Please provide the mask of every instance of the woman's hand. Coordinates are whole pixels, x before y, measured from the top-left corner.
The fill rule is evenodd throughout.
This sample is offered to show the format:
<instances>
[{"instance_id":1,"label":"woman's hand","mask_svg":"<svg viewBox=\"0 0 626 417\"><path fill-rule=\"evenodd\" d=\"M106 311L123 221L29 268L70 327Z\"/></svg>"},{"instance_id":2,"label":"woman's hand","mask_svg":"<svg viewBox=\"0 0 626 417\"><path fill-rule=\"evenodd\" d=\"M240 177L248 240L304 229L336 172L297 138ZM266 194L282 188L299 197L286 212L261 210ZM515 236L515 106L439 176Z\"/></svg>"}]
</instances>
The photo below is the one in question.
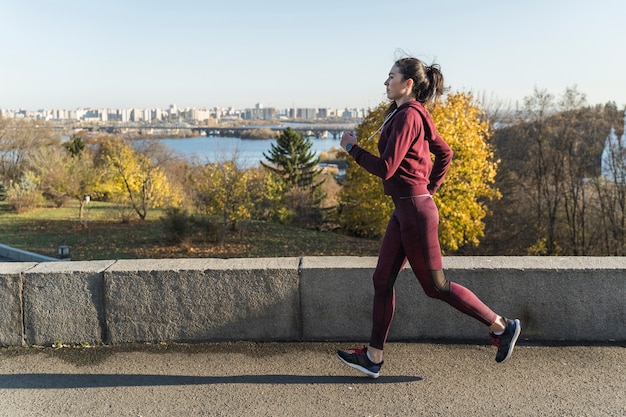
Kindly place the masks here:
<instances>
[{"instance_id":1,"label":"woman's hand","mask_svg":"<svg viewBox=\"0 0 626 417\"><path fill-rule=\"evenodd\" d=\"M344 150L346 146L348 144L356 145L357 144L357 140L356 135L352 132L344 132L341 137L340 144L340 145Z\"/></svg>"}]
</instances>

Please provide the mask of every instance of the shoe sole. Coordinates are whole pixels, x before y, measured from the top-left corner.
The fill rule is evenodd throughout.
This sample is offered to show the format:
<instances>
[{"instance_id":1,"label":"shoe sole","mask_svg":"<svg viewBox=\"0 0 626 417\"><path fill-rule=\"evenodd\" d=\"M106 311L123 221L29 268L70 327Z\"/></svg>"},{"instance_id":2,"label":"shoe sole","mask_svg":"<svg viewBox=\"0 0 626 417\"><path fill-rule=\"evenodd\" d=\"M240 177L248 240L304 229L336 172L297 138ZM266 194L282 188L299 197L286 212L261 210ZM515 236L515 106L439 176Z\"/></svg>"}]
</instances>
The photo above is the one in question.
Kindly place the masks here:
<instances>
[{"instance_id":1,"label":"shoe sole","mask_svg":"<svg viewBox=\"0 0 626 417\"><path fill-rule=\"evenodd\" d=\"M359 371L365 374L370 377L375 379L379 377L379 373L376 373L369 370L359 365L348 362L342 358L338 353L337 356L341 362L342 362L346 365Z\"/></svg>"},{"instance_id":2,"label":"shoe sole","mask_svg":"<svg viewBox=\"0 0 626 417\"><path fill-rule=\"evenodd\" d=\"M519 320L520 319L515 319L514 321L516 325L515 329L516 329L510 343L510 347L506 356L500 363L502 363L508 360L511 356L519 336L521 332L521 324Z\"/></svg>"}]
</instances>

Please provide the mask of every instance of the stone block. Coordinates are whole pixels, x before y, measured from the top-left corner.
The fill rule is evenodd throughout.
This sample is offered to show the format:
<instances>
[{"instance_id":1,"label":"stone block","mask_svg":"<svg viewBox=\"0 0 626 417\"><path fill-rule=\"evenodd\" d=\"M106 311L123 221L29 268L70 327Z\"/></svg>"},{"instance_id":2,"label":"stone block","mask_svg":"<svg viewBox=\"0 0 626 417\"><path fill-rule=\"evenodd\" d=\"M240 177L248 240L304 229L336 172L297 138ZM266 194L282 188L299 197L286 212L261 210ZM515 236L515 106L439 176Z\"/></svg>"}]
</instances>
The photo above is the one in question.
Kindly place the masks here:
<instances>
[{"instance_id":1,"label":"stone block","mask_svg":"<svg viewBox=\"0 0 626 417\"><path fill-rule=\"evenodd\" d=\"M22 314L22 282L21 273L33 267L35 263L28 263L4 262L0 264L0 346L23 346L24 340Z\"/></svg>"},{"instance_id":2,"label":"stone block","mask_svg":"<svg viewBox=\"0 0 626 417\"><path fill-rule=\"evenodd\" d=\"M59 341L66 343L78 343L82 342L95 343L103 342L106 337L106 331L104 317L103 271L115 261L80 261L78 262L46 262L38 264L23 273L23 291L25 342L29 345L49 345Z\"/></svg>"},{"instance_id":3,"label":"stone block","mask_svg":"<svg viewBox=\"0 0 626 417\"><path fill-rule=\"evenodd\" d=\"M338 256L336 257L302 257L301 276L301 301L303 328L303 339L313 341L354 340L368 340L371 328L371 315L373 295L372 275L377 259L373 257Z\"/></svg>"},{"instance_id":4,"label":"stone block","mask_svg":"<svg viewBox=\"0 0 626 417\"><path fill-rule=\"evenodd\" d=\"M183 342L196 341L222 341L241 340L270 341L297 340L301 338L299 279L298 274L299 258L253 258L249 259L202 259L120 260L105 272L106 314L108 329L108 341L112 343L173 341Z\"/></svg>"},{"instance_id":5,"label":"stone block","mask_svg":"<svg viewBox=\"0 0 626 417\"><path fill-rule=\"evenodd\" d=\"M510 318L519 318L523 323L523 339L553 341L578 341L589 342L626 340L626 326L621 325L626 318L626 259L614 257L444 257L444 271L447 279L467 287L495 312ZM369 340L373 297L372 276L377 258L341 257L305 257L302 263L301 283L303 324L303 336L305 340ZM443 302L426 296L408 265L398 276L396 283L396 309L389 335L389 341L436 339L459 340L489 340L486 326Z\"/></svg>"}]
</instances>

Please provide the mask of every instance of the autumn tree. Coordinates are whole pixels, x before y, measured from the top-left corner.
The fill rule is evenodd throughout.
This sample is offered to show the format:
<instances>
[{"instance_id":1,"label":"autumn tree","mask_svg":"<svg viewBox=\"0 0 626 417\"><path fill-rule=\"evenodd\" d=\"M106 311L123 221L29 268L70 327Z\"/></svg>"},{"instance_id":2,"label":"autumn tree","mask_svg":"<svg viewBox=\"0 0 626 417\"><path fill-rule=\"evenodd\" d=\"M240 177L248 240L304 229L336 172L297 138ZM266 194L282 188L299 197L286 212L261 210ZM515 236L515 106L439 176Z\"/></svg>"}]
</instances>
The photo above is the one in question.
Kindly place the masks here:
<instances>
[{"instance_id":1,"label":"autumn tree","mask_svg":"<svg viewBox=\"0 0 626 417\"><path fill-rule=\"evenodd\" d=\"M64 168L68 175L66 181L61 185L57 185L68 195L79 203L79 220L84 227L88 224L85 215L85 207L91 197L92 192L96 190L101 177L101 174L94 163L94 157L91 150L87 147L85 141L79 136L74 135L65 145L67 156Z\"/></svg>"},{"instance_id":2,"label":"autumn tree","mask_svg":"<svg viewBox=\"0 0 626 417\"><path fill-rule=\"evenodd\" d=\"M54 134L46 122L31 120L12 120L0 118L0 182L4 182L7 186L7 198L14 209L19 212L25 212L45 203L41 188L42 178L32 164L37 154L43 152L50 147L54 147L60 143L60 137Z\"/></svg>"},{"instance_id":3,"label":"autumn tree","mask_svg":"<svg viewBox=\"0 0 626 417\"><path fill-rule=\"evenodd\" d=\"M252 169L247 172L247 187L249 194L251 219L283 223L289 222L290 217L290 212L285 203L285 193L287 186L275 173L261 167Z\"/></svg>"},{"instance_id":4,"label":"autumn tree","mask_svg":"<svg viewBox=\"0 0 626 417\"><path fill-rule=\"evenodd\" d=\"M601 159L601 176L594 178L593 185L598 197L598 215L600 219L601 229L603 234L602 239L603 254L615 256L626 256L626 140L626 132L618 135L612 126L606 139ZM626 130L626 111L624 111L624 127Z\"/></svg>"},{"instance_id":5,"label":"autumn tree","mask_svg":"<svg viewBox=\"0 0 626 417\"><path fill-rule=\"evenodd\" d=\"M442 247L451 250L456 250L465 245L478 246L480 238L484 236L484 219L489 213L487 202L500 196L494 185L497 168L497 162L494 157L493 147L490 141L493 129L484 116L483 110L475 104L471 95L462 93L448 95L445 102L432 110L432 117L438 132L454 151L454 158L443 185L433 197L439 208L440 218L439 234Z\"/></svg>"},{"instance_id":6,"label":"autumn tree","mask_svg":"<svg viewBox=\"0 0 626 417\"><path fill-rule=\"evenodd\" d=\"M227 230L235 230L239 221L250 218L249 201L249 195L247 190L248 174L238 166L235 155L231 160L207 164L196 168L192 175L192 181L196 195L197 204L205 214L218 215L222 217L222 233L221 244L225 243Z\"/></svg>"},{"instance_id":7,"label":"autumn tree","mask_svg":"<svg viewBox=\"0 0 626 417\"><path fill-rule=\"evenodd\" d=\"M32 155L40 149L50 146L58 145L61 138L53 134L49 126L46 122L31 120L19 120L0 119L0 179L10 184L11 183L17 184L24 175L30 170L29 161Z\"/></svg>"},{"instance_id":8,"label":"autumn tree","mask_svg":"<svg viewBox=\"0 0 626 417\"><path fill-rule=\"evenodd\" d=\"M483 117L482 111L473 102L471 95L460 93L449 95L445 102L432 109L432 116L438 131L456 153L444 183L434 196L441 214L440 231L441 247L453 251L466 244L477 245L484 232L483 220L488 212L486 201L499 195L493 185L497 166L489 140L491 133L490 125ZM349 159L344 187L339 196L339 222L346 231L360 236L375 237L383 234L388 220L393 209L392 202L383 193L379 178L372 176L358 166L354 161ZM366 116L357 129L358 145L378 156L377 144L379 136L370 137L382 123L387 104L381 104Z\"/></svg>"},{"instance_id":9,"label":"autumn tree","mask_svg":"<svg viewBox=\"0 0 626 417\"><path fill-rule=\"evenodd\" d=\"M155 163L152 159L143 154L137 152L129 145L118 139L110 139L103 142L100 146L96 166L103 169L106 173L98 187L98 191L124 206L130 207L140 218L144 221L150 208L178 206L181 200L177 190L170 186L167 176Z\"/></svg>"},{"instance_id":10,"label":"autumn tree","mask_svg":"<svg viewBox=\"0 0 626 417\"><path fill-rule=\"evenodd\" d=\"M352 158L348 157L348 163L344 182L338 197L337 221L346 232L351 235L371 238L381 236L385 231L387 222L393 210L393 203L384 195L380 179L360 167ZM369 112L357 127L356 132L360 147L375 155L379 155L377 147L379 135L372 137L384 120L386 104L381 104L376 108Z\"/></svg>"},{"instance_id":11,"label":"autumn tree","mask_svg":"<svg viewBox=\"0 0 626 417\"><path fill-rule=\"evenodd\" d=\"M47 199L53 201L56 206L60 207L69 199L73 199L79 202L78 218L82 225L86 225L85 218L85 206L87 202L86 196L94 190L101 176L95 169L91 152L80 136L74 135L67 141L61 146L51 146L40 148L30 156L30 165L33 170L41 179L40 187L43 194Z\"/></svg>"}]
</instances>

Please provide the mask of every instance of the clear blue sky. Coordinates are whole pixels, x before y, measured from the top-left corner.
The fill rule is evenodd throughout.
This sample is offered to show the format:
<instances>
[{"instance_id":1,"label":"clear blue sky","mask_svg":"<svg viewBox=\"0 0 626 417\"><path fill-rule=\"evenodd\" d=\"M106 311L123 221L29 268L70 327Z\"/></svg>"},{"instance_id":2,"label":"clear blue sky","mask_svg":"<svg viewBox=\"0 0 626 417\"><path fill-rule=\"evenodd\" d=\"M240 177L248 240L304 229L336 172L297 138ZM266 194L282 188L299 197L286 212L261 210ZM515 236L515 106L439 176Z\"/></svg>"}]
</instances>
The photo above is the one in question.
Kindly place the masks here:
<instances>
[{"instance_id":1,"label":"clear blue sky","mask_svg":"<svg viewBox=\"0 0 626 417\"><path fill-rule=\"evenodd\" d=\"M402 52L441 65L447 85L453 91L468 91L512 104L532 94L535 86L558 96L568 87L575 85L591 105L614 100L620 108L626 105L626 1L621 0L429 1L312 0L303 2L292 0L179 1L139 0L79 1L72 0L0 0L0 108L24 109L95 107L125 108L184 107L252 107L258 102L267 107L373 107L384 99L384 81L392 63Z\"/></svg>"}]
</instances>

